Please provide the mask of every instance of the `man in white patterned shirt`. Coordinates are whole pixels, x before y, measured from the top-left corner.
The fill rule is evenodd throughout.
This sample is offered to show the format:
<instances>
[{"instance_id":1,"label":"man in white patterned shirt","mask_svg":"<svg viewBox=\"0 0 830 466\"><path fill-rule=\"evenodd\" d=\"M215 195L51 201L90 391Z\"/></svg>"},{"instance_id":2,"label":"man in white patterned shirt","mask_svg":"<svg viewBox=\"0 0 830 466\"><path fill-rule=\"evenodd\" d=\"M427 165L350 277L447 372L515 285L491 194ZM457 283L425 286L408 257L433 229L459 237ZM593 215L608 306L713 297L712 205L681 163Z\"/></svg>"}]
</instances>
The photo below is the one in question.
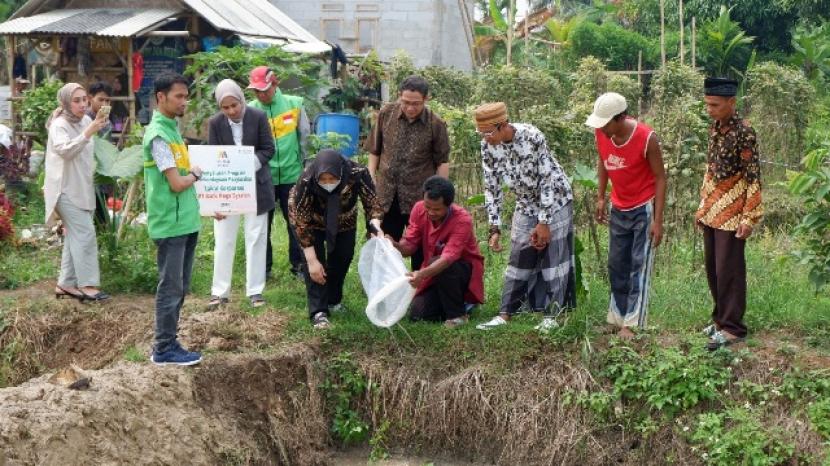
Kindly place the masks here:
<instances>
[{"instance_id":1,"label":"man in white patterned shirt","mask_svg":"<svg viewBox=\"0 0 830 466\"><path fill-rule=\"evenodd\" d=\"M573 194L565 173L549 151L544 134L532 125L508 123L506 104L498 102L481 105L475 112L477 131L483 140L481 146L485 191L485 201L490 229L488 243L491 250L501 252L500 237L501 213L503 201L502 184L506 185L515 194L516 204L511 227L511 248L499 314L488 322L478 325L478 329L488 329L506 324L511 316L523 309L543 313L544 318L536 328L544 333L557 326L555 317L565 309L575 307L575 279L573 249Z\"/></svg>"}]
</instances>

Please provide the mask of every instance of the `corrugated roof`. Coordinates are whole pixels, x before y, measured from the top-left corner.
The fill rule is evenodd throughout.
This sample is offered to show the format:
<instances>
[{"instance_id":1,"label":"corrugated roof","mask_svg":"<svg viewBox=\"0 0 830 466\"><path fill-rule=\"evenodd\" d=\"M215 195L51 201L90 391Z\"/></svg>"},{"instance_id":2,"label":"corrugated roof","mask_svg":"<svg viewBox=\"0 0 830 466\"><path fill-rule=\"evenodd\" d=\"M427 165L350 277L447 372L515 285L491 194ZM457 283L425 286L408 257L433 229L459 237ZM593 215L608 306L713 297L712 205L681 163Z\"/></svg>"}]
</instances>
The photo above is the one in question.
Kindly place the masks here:
<instances>
[{"instance_id":1,"label":"corrugated roof","mask_svg":"<svg viewBox=\"0 0 830 466\"><path fill-rule=\"evenodd\" d=\"M101 9L79 9L57 10L11 20L0 25L0 34L86 34L110 37L129 37L133 35L180 13L178 9L143 9L103 8Z\"/></svg>"},{"instance_id":2,"label":"corrugated roof","mask_svg":"<svg viewBox=\"0 0 830 466\"><path fill-rule=\"evenodd\" d=\"M302 42L318 42L318 39L291 19L267 0L181 0L202 16L216 28L253 36L290 39Z\"/></svg>"}]
</instances>

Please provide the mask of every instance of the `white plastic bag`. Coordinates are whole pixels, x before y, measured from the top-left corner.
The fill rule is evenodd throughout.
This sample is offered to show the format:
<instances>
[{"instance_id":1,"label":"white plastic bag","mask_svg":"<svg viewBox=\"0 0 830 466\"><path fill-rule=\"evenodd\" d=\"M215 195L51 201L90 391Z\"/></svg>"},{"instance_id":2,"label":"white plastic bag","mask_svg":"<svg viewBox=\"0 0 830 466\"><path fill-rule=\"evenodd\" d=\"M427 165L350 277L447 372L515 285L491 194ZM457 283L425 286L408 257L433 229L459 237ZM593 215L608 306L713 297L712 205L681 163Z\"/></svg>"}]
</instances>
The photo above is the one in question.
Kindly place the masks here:
<instances>
[{"instance_id":1,"label":"white plastic bag","mask_svg":"<svg viewBox=\"0 0 830 466\"><path fill-rule=\"evenodd\" d=\"M369 300L366 310L367 316L372 323L381 327L390 327L404 317L416 291L409 283L409 277L405 276L408 271L405 265L401 254L387 238L370 238L361 249L358 265L358 269L362 284Z\"/></svg>"}]
</instances>

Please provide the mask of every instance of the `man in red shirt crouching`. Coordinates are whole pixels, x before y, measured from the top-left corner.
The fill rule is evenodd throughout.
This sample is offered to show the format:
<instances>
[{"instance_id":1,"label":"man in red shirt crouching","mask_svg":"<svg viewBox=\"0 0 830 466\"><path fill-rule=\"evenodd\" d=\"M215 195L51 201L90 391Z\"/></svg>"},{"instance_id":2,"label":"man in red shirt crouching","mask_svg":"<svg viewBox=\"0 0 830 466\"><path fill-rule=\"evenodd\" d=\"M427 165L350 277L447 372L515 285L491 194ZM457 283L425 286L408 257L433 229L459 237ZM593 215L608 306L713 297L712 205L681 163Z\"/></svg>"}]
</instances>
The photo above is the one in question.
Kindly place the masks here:
<instances>
[{"instance_id":1,"label":"man in red shirt crouching","mask_svg":"<svg viewBox=\"0 0 830 466\"><path fill-rule=\"evenodd\" d=\"M436 175L427 179L423 186L423 200L417 202L411 211L405 235L400 242L391 241L403 256L410 256L420 248L423 252L425 267L409 273L412 286L416 288L416 295L410 307L410 315L412 320L444 321L446 326L455 327L466 323L468 319L466 308L467 304L482 304L484 297L483 272L483 258L478 247L471 216L465 209L453 203L455 192L453 184L445 178Z\"/></svg>"}]
</instances>

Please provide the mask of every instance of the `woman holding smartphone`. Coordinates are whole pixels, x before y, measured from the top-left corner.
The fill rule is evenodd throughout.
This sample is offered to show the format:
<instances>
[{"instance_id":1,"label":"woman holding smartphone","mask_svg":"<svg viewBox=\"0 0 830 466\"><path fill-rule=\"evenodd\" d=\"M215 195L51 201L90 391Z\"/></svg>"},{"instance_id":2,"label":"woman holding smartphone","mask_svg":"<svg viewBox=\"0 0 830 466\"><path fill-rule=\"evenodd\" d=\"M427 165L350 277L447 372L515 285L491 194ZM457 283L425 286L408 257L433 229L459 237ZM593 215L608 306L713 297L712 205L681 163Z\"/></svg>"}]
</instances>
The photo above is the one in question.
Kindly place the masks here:
<instances>
[{"instance_id":1,"label":"woman holding smartphone","mask_svg":"<svg viewBox=\"0 0 830 466\"><path fill-rule=\"evenodd\" d=\"M95 199L93 179L94 159L92 137L108 123L107 117L100 112L94 120L85 114L89 104L86 90L78 83L68 83L59 90L57 95L59 106L52 114L46 124L48 135L45 162L45 176L44 191L46 222L51 225L61 220L63 224L64 238L60 274L55 292L57 298L73 298L82 301L101 301L109 299L109 295L101 291L97 244L93 222Z\"/></svg>"}]
</instances>

